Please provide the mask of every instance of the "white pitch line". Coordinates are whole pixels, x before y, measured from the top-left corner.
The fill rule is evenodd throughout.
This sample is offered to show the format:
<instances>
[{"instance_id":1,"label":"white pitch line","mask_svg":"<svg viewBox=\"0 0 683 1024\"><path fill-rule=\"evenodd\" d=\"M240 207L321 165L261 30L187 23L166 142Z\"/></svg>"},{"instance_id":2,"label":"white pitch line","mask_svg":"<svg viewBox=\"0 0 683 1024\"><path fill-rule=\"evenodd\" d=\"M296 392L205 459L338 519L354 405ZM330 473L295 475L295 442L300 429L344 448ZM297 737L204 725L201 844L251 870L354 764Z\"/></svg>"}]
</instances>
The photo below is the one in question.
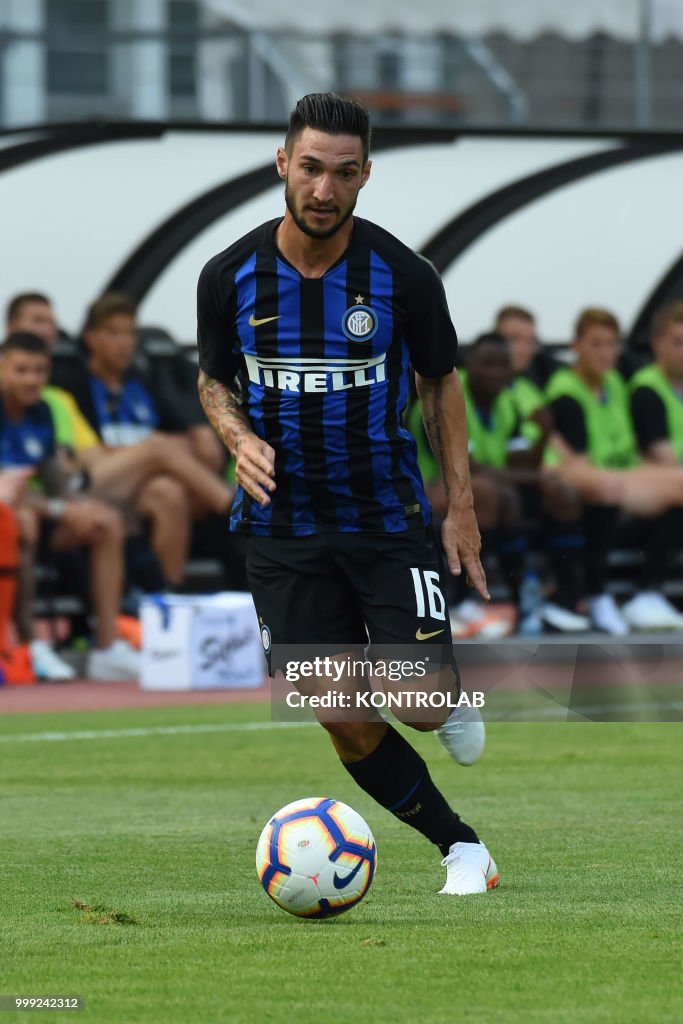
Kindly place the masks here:
<instances>
[{"instance_id":1,"label":"white pitch line","mask_svg":"<svg viewBox=\"0 0 683 1024\"><path fill-rule=\"evenodd\" d=\"M302 728L318 725L314 722L263 721L261 722L226 723L144 727L103 730L90 730L58 732L54 731L25 734L0 734L0 743L29 742L60 742L72 740L90 740L147 737L158 735L177 735L181 734L256 731L275 729Z\"/></svg>"},{"instance_id":2,"label":"white pitch line","mask_svg":"<svg viewBox=\"0 0 683 1024\"><path fill-rule=\"evenodd\" d=\"M35 742L61 742L73 740L92 740L146 737L158 735L176 735L202 733L240 732L316 727L318 722L261 721L259 722L203 724L128 728L105 730L91 730L21 734L0 734L0 743ZM619 722L629 722L628 713L670 711L683 712L683 704L676 702L657 703L649 702L634 704L612 704L577 706L568 708L560 705L532 710L517 709L493 711L488 717L487 722L523 721L530 722L557 719L566 720L568 715L586 716L586 720L591 721L590 715L601 714L620 714L624 717L613 720Z\"/></svg>"},{"instance_id":3,"label":"white pitch line","mask_svg":"<svg viewBox=\"0 0 683 1024\"><path fill-rule=\"evenodd\" d=\"M491 722L520 721L530 722L554 719L566 719L568 715L582 716L586 721L592 721L591 716L597 714L620 714L624 717L614 718L614 722L630 722L629 713L638 713L674 711L680 714L683 710L683 704L679 702L658 702L591 705L566 707L561 705L539 708L535 710L514 709L508 712L501 710L492 712L484 721ZM641 723L649 720L641 718Z\"/></svg>"}]
</instances>

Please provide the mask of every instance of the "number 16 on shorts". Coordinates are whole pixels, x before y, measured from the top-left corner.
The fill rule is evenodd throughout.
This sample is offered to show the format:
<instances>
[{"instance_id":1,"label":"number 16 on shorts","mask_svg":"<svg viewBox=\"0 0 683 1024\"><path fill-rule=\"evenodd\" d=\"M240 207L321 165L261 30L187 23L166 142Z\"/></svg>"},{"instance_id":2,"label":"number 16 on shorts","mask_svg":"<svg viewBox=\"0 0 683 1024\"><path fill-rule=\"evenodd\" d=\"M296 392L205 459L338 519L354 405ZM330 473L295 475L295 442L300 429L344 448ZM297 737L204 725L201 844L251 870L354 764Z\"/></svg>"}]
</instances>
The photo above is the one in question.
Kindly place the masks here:
<instances>
[{"instance_id":1,"label":"number 16 on shorts","mask_svg":"<svg viewBox=\"0 0 683 1024\"><path fill-rule=\"evenodd\" d=\"M440 586L440 575L438 571L432 570L421 570L416 567L410 567L416 602L416 611L417 617L422 619L427 617L427 607L430 618L443 621L446 617L446 602Z\"/></svg>"}]
</instances>

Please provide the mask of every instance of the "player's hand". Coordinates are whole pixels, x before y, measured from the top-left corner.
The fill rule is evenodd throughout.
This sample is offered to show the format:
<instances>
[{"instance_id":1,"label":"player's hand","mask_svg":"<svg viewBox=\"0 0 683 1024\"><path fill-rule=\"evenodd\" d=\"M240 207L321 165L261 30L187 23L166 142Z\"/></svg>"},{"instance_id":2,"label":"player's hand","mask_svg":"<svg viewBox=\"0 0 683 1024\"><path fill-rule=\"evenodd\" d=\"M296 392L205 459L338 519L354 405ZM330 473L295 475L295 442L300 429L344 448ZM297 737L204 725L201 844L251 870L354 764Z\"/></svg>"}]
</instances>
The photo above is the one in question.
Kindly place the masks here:
<instances>
[{"instance_id":1,"label":"player's hand","mask_svg":"<svg viewBox=\"0 0 683 1024\"><path fill-rule=\"evenodd\" d=\"M270 495L276 488L274 480L275 470L274 466L275 458L275 452L273 448L255 434L251 433L244 433L238 438L235 452L236 460L235 477L238 484L256 501L263 507L267 507L271 500Z\"/></svg>"},{"instance_id":2,"label":"player's hand","mask_svg":"<svg viewBox=\"0 0 683 1024\"><path fill-rule=\"evenodd\" d=\"M463 566L466 570L468 585L474 588L485 601L491 600L487 587L485 573L480 560L481 540L473 508L469 506L458 510L450 511L442 525L442 540L448 563L449 571L454 575L460 575Z\"/></svg>"},{"instance_id":3,"label":"player's hand","mask_svg":"<svg viewBox=\"0 0 683 1024\"><path fill-rule=\"evenodd\" d=\"M554 431L554 417L551 409L547 406L540 406L529 415L528 421L537 425L540 429L543 436L547 438Z\"/></svg>"}]
</instances>

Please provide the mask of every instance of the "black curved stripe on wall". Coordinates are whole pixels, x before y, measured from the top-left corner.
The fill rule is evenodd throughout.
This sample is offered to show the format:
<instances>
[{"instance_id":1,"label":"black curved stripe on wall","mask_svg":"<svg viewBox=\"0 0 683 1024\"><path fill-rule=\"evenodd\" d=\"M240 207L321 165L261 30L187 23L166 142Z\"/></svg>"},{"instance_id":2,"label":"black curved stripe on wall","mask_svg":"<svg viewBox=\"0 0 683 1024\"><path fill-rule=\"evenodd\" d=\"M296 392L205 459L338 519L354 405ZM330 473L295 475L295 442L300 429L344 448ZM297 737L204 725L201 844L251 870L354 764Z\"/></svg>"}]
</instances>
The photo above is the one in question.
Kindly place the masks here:
<instances>
[{"instance_id":1,"label":"black curved stripe on wall","mask_svg":"<svg viewBox=\"0 0 683 1024\"><path fill-rule=\"evenodd\" d=\"M243 124L222 124L195 122L184 122L91 120L79 122L51 123L0 130L0 139L4 136L29 136L28 141L14 143L6 147L0 147L0 173L39 159L70 150L105 143L124 141L156 140L171 132L223 134L228 135L235 132L260 133L266 130L275 130L272 125L269 129L261 125Z\"/></svg>"},{"instance_id":2,"label":"black curved stripe on wall","mask_svg":"<svg viewBox=\"0 0 683 1024\"><path fill-rule=\"evenodd\" d=\"M0 146L0 171L67 149L83 147L104 142L160 138L168 133L207 134L230 136L236 134L283 134L285 125L235 122L228 123L171 121L121 121L98 119L80 121L42 124L0 129L0 142L3 137L28 136L28 142L16 142L4 147ZM434 128L407 126L402 128L378 128L374 130L373 149L378 150L398 143L393 140L400 135L402 145L415 145L433 142L451 142L461 135L478 135L482 132L476 129ZM484 134L498 134L498 132L486 129ZM506 135L506 130L501 128L500 133Z\"/></svg>"},{"instance_id":3,"label":"black curved stripe on wall","mask_svg":"<svg viewBox=\"0 0 683 1024\"><path fill-rule=\"evenodd\" d=\"M548 192L598 171L632 161L660 155L683 148L683 141L680 137L661 140L638 140L624 146L568 161L528 176L485 197L458 215L441 229L422 250L442 272L464 252L466 248L500 220ZM123 264L107 284L107 289L126 291L140 301L182 248L216 219L278 181L275 169L267 166L224 184L196 199L159 226ZM413 144L415 140L400 132L391 132L376 141L375 150Z\"/></svg>"},{"instance_id":4,"label":"black curved stripe on wall","mask_svg":"<svg viewBox=\"0 0 683 1024\"><path fill-rule=\"evenodd\" d=\"M651 321L658 309L675 301L683 301L683 252L660 280L642 307L634 322L627 340L627 347L640 348L646 347L649 337Z\"/></svg>"},{"instance_id":5,"label":"black curved stripe on wall","mask_svg":"<svg viewBox=\"0 0 683 1024\"><path fill-rule=\"evenodd\" d=\"M143 139L158 139L167 132L166 126L159 123L142 122L126 124L89 123L61 126L57 129L44 128L36 129L37 137L0 149L0 173L33 161L75 148L119 141L133 141Z\"/></svg>"},{"instance_id":6,"label":"black curved stripe on wall","mask_svg":"<svg viewBox=\"0 0 683 1024\"><path fill-rule=\"evenodd\" d=\"M142 242L117 270L102 291L123 291L140 302L175 256L205 228L230 210L277 184L280 180L273 162L230 180L204 193L180 209L157 228Z\"/></svg>"},{"instance_id":7,"label":"black curved stripe on wall","mask_svg":"<svg viewBox=\"0 0 683 1024\"><path fill-rule=\"evenodd\" d=\"M627 132L618 136L626 145L621 148L575 160L528 177L484 198L449 222L422 249L443 272L478 237L505 216L549 191L603 168L680 149L683 145L680 134ZM274 130L272 125L224 125L174 122L127 122L94 121L74 123L38 125L0 131L0 135L29 134L29 140L0 149L0 172L59 152L105 142L160 138L168 131L217 132ZM602 132L549 131L542 129L520 132L516 129L419 129L379 129L375 135L374 150L434 142L450 142L461 136L591 137L605 137ZM144 242L117 272L108 286L124 287L140 299L179 249L167 254L163 261L153 260L157 265L156 276L140 274L137 255L147 262L154 250L154 239L164 245L165 228L175 228L184 215L195 216L208 197L207 211L217 197L211 192L180 211ZM683 295L683 255L670 269L644 305L633 326L628 341L630 345L642 344L647 335L650 319L657 308ZM242 179L218 187L229 196L235 186L234 196L218 212L218 217L245 199L237 198L244 189ZM254 195L271 185L273 178L266 167L255 173ZM136 276L147 277L149 282L139 294L134 286ZM195 225L187 240L202 229Z\"/></svg>"},{"instance_id":8,"label":"black curved stripe on wall","mask_svg":"<svg viewBox=\"0 0 683 1024\"><path fill-rule=\"evenodd\" d=\"M140 302L179 252L208 226L241 204L281 182L272 162L213 188L179 209L148 236L116 271L105 287L103 291L124 291ZM418 144L452 141L458 134L454 131L435 130L416 133L392 129L377 132L373 144L374 151L378 151Z\"/></svg>"},{"instance_id":9,"label":"black curved stripe on wall","mask_svg":"<svg viewBox=\"0 0 683 1024\"><path fill-rule=\"evenodd\" d=\"M453 218L423 246L422 253L434 263L441 274L462 255L464 251L487 231L506 217L549 192L600 171L627 163L661 155L683 148L683 141L640 141L564 162L528 176L489 194Z\"/></svg>"}]
</instances>

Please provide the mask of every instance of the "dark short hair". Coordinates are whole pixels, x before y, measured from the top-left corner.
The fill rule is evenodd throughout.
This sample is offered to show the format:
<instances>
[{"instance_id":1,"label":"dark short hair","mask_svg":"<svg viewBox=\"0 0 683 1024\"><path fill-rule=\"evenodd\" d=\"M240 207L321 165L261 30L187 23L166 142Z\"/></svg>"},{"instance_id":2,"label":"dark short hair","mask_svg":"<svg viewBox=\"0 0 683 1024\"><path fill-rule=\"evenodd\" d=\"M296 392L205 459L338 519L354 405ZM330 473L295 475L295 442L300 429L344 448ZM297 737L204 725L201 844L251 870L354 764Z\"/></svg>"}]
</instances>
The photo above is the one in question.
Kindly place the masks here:
<instances>
[{"instance_id":1,"label":"dark short hair","mask_svg":"<svg viewBox=\"0 0 683 1024\"><path fill-rule=\"evenodd\" d=\"M112 316L121 315L136 316L137 305L134 299L125 293L111 292L106 293L94 302L88 309L84 330L95 329Z\"/></svg>"},{"instance_id":2,"label":"dark short hair","mask_svg":"<svg viewBox=\"0 0 683 1024\"><path fill-rule=\"evenodd\" d=\"M504 348L509 352L509 346L506 338L499 331L489 331L478 336L468 347L470 355L480 348L488 344Z\"/></svg>"},{"instance_id":3,"label":"dark short hair","mask_svg":"<svg viewBox=\"0 0 683 1024\"><path fill-rule=\"evenodd\" d=\"M0 354L4 355L12 351L17 351L32 354L43 355L49 359L50 357L50 345L38 336L28 332L14 332L7 337L0 348Z\"/></svg>"},{"instance_id":4,"label":"dark short hair","mask_svg":"<svg viewBox=\"0 0 683 1024\"><path fill-rule=\"evenodd\" d=\"M36 292L21 293L13 297L9 302L6 309L6 323L10 323L16 319L20 314L24 306L30 303L38 303L51 305L50 299L42 293Z\"/></svg>"},{"instance_id":5,"label":"dark short hair","mask_svg":"<svg viewBox=\"0 0 683 1024\"><path fill-rule=\"evenodd\" d=\"M299 100L290 115L289 125L285 141L285 146L289 152L294 141L303 130L308 127L333 135L357 135L362 141L363 163L367 162L370 146L371 130L368 110L359 102L333 93L313 93L305 96Z\"/></svg>"}]
</instances>

